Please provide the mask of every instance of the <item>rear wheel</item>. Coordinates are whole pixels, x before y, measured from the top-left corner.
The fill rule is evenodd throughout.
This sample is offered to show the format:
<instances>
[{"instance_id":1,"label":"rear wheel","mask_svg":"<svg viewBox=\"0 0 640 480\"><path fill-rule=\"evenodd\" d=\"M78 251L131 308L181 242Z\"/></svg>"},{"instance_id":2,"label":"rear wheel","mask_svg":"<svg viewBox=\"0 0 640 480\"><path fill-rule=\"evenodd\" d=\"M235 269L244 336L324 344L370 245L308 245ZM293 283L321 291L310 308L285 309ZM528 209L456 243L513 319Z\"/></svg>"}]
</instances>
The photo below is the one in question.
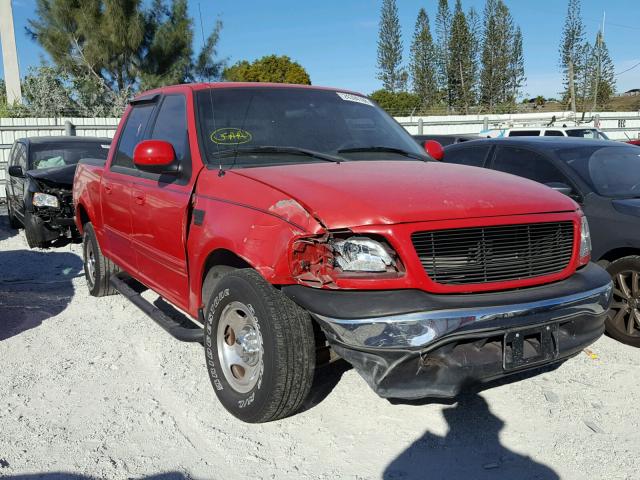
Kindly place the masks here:
<instances>
[{"instance_id":1,"label":"rear wheel","mask_svg":"<svg viewBox=\"0 0 640 480\"><path fill-rule=\"evenodd\" d=\"M113 286L109 282L111 276L119 272L118 267L110 260L103 255L99 246L93 227L91 223L84 224L83 245L84 271L88 289L92 296L99 297L116 294L117 292Z\"/></svg>"},{"instance_id":2,"label":"rear wheel","mask_svg":"<svg viewBox=\"0 0 640 480\"><path fill-rule=\"evenodd\" d=\"M606 323L606 331L613 338L630 346L640 347L640 256L628 256L614 261L607 266L607 270L613 278L614 286L612 303Z\"/></svg>"},{"instance_id":3,"label":"rear wheel","mask_svg":"<svg viewBox=\"0 0 640 480\"><path fill-rule=\"evenodd\" d=\"M228 272L217 281L208 300L205 321L205 350L207 367L212 384L220 401L229 412L245 422L258 423L280 419L292 415L298 410L310 391L315 367L315 348L312 322L308 314L267 282L253 269L242 269Z\"/></svg>"}]
</instances>

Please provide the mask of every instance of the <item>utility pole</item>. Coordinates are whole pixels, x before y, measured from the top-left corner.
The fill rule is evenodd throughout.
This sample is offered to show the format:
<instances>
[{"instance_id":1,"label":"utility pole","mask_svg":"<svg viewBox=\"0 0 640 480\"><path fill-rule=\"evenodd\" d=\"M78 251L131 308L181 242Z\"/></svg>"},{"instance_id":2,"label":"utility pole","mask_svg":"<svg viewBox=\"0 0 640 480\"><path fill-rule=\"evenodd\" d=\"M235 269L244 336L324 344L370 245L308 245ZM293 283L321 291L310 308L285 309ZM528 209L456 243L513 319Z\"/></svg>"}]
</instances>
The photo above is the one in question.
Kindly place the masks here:
<instances>
[{"instance_id":1,"label":"utility pole","mask_svg":"<svg viewBox=\"0 0 640 480\"><path fill-rule=\"evenodd\" d=\"M6 88L7 100L8 104L20 103L22 99L18 61L15 39L13 17L11 0L0 0L0 42L2 45L2 55Z\"/></svg>"}]
</instances>

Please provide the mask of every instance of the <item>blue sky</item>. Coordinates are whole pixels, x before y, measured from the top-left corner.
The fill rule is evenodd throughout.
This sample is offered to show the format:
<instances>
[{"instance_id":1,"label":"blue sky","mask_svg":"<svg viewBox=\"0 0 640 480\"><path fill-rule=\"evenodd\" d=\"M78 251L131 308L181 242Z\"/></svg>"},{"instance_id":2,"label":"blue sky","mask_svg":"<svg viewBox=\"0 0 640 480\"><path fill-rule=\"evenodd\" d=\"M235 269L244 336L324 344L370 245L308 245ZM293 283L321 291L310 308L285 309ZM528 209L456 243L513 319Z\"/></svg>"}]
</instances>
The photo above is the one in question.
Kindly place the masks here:
<instances>
[{"instance_id":1,"label":"blue sky","mask_svg":"<svg viewBox=\"0 0 640 480\"><path fill-rule=\"evenodd\" d=\"M206 30L219 15L224 23L219 52L233 62L242 59L253 59L272 53L289 55L307 69L314 84L341 87L369 93L381 87L376 77L376 46L380 0L338 0L308 1L280 0L240 2L236 0L190 0L190 9L197 22L199 3ZM558 67L558 49L566 8L566 0L506 0L516 22L523 30L527 84L523 92L529 95L555 96L560 88L561 78ZM622 71L640 62L640 22L640 0L583 0L583 16L590 40L594 37L606 9L605 38L617 71ZM23 76L29 66L38 64L47 55L25 34L25 27L35 8L35 0L13 0L16 36L21 72ZM432 24L435 17L437 0L397 0L405 45L405 62L408 61L408 49L417 13L420 7L426 8ZM618 76L618 92L640 87L640 67ZM465 10L472 6L481 12L485 0L462 0ZM198 27L196 31L196 48L201 42Z\"/></svg>"}]
</instances>

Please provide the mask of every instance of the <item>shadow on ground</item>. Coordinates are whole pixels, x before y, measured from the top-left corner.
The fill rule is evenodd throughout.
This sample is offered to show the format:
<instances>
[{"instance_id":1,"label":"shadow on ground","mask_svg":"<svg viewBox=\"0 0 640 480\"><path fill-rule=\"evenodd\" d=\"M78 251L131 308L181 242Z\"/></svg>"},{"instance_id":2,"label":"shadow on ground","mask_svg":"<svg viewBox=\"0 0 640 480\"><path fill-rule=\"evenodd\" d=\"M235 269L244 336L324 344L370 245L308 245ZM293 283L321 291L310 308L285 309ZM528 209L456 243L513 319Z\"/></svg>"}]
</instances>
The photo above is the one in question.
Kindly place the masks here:
<instances>
[{"instance_id":1,"label":"shadow on ground","mask_svg":"<svg viewBox=\"0 0 640 480\"><path fill-rule=\"evenodd\" d=\"M75 254L68 252L42 252L26 250L15 250L11 251L0 251L0 342L24 331L38 326L45 320L61 313L71 301L74 293L72 279L81 274L83 266L81 259Z\"/></svg>"},{"instance_id":2,"label":"shadow on ground","mask_svg":"<svg viewBox=\"0 0 640 480\"><path fill-rule=\"evenodd\" d=\"M456 405L442 411L448 426L448 433L443 437L427 431L388 465L382 477L386 480L406 479L447 480L460 478L477 480L486 479L522 480L531 479L552 480L559 479L559 475L549 467L535 461L531 458L512 451L501 444L499 434L506 424L491 412L484 398L475 393L460 396Z\"/></svg>"},{"instance_id":3,"label":"shadow on ground","mask_svg":"<svg viewBox=\"0 0 640 480\"><path fill-rule=\"evenodd\" d=\"M2 241L17 235L19 231L10 227L8 216L7 217L6 205L0 205L0 241Z\"/></svg>"},{"instance_id":4,"label":"shadow on ground","mask_svg":"<svg viewBox=\"0 0 640 480\"><path fill-rule=\"evenodd\" d=\"M10 480L100 480L96 477L88 476L66 472L35 473L33 474L23 474L3 476L0 468L0 476L5 479ZM138 480L186 480L192 478L180 472L167 472L163 473L141 477L136 476L130 478Z\"/></svg>"}]
</instances>

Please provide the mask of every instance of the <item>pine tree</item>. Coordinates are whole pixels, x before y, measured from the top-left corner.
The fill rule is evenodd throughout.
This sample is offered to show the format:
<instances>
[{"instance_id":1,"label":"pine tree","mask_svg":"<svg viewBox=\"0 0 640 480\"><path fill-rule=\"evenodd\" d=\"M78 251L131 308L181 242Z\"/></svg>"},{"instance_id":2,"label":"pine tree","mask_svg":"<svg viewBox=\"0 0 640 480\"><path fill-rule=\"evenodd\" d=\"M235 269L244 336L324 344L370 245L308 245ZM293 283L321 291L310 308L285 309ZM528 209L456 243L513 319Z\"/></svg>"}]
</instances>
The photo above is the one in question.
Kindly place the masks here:
<instances>
[{"instance_id":1,"label":"pine tree","mask_svg":"<svg viewBox=\"0 0 640 480\"><path fill-rule=\"evenodd\" d=\"M581 16L581 0L569 0L560 47L560 65L564 78L565 89L564 96L565 100L570 98L571 92L571 86L580 76L584 74L582 70L589 67L585 63L585 28Z\"/></svg>"},{"instance_id":2,"label":"pine tree","mask_svg":"<svg viewBox=\"0 0 640 480\"><path fill-rule=\"evenodd\" d=\"M449 43L448 74L448 83L451 102L451 105L460 110L464 109L465 113L468 113L469 106L473 104L473 86L474 74L472 44L472 36L467 23L466 17L462 9L461 0L456 0Z\"/></svg>"},{"instance_id":3,"label":"pine tree","mask_svg":"<svg viewBox=\"0 0 640 480\"><path fill-rule=\"evenodd\" d=\"M401 31L397 7L395 0L383 0L381 12L381 16L379 28L378 51L378 79L382 81L384 89L393 92L405 90L407 75L402 66L402 50Z\"/></svg>"},{"instance_id":4,"label":"pine tree","mask_svg":"<svg viewBox=\"0 0 640 480\"><path fill-rule=\"evenodd\" d=\"M84 88L88 93L97 82L100 88L116 93L133 91L141 85L145 88L195 80L203 70L220 71L222 62L216 62L213 57L221 26L220 22L216 23L200 54L194 60L193 43L193 22L187 12L187 0L171 0L168 7L166 0L154 0L147 8L142 0L37 0L35 18L29 20L28 32L47 52L55 64L78 81L85 78L93 79Z\"/></svg>"},{"instance_id":5,"label":"pine tree","mask_svg":"<svg viewBox=\"0 0 640 480\"><path fill-rule=\"evenodd\" d=\"M513 20L508 8L502 0L487 0L484 12L484 31L482 53L482 69L480 77L480 103L491 111L501 104L510 104L512 95L510 67L513 63L513 46L515 35L515 30Z\"/></svg>"},{"instance_id":6,"label":"pine tree","mask_svg":"<svg viewBox=\"0 0 640 480\"><path fill-rule=\"evenodd\" d=\"M451 26L452 18L448 3L448 0L439 0L435 24L436 28L437 42L438 81L439 88L447 106L451 106L451 97L449 92L448 81L449 77L448 73L449 47L449 42L451 34Z\"/></svg>"},{"instance_id":7,"label":"pine tree","mask_svg":"<svg viewBox=\"0 0 640 480\"><path fill-rule=\"evenodd\" d=\"M605 107L608 103L612 95L615 95L615 73L614 66L604 39L602 32L598 31L593 48L593 76L590 87L589 95L592 100L592 111Z\"/></svg>"},{"instance_id":8,"label":"pine tree","mask_svg":"<svg viewBox=\"0 0 640 480\"><path fill-rule=\"evenodd\" d=\"M526 80L525 73L523 50L523 39L520 27L516 27L513 37L509 70L509 92L510 97L507 102L514 104L523 87Z\"/></svg>"},{"instance_id":9,"label":"pine tree","mask_svg":"<svg viewBox=\"0 0 640 480\"><path fill-rule=\"evenodd\" d=\"M480 16L474 7L471 7L466 15L471 39L472 63L472 73L473 79L471 87L473 99L473 104L477 103L479 84L479 67L481 63L481 51L480 46L482 42L482 28Z\"/></svg>"},{"instance_id":10,"label":"pine tree","mask_svg":"<svg viewBox=\"0 0 640 480\"><path fill-rule=\"evenodd\" d=\"M424 107L429 107L437 102L437 95L438 91L436 78L437 70L437 59L429 24L429 18L424 8L421 8L418 14L411 49L410 70L414 93L419 96Z\"/></svg>"}]
</instances>

